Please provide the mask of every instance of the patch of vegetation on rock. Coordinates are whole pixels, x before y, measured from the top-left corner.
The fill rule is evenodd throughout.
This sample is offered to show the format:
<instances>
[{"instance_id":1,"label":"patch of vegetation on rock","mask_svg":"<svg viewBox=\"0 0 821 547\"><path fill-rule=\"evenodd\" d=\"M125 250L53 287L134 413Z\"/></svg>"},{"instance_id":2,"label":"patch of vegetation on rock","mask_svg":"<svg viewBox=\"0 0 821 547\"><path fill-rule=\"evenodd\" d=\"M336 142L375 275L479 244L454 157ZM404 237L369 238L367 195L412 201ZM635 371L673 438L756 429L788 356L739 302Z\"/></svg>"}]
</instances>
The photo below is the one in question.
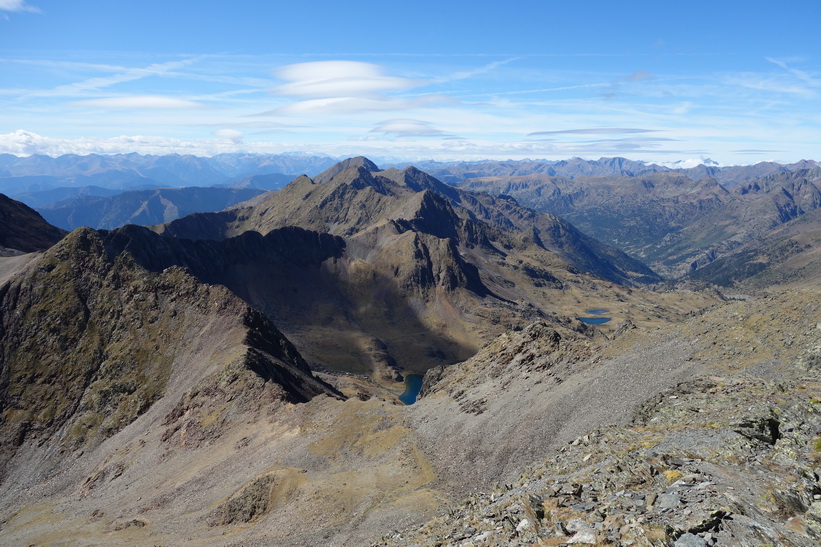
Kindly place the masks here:
<instances>
[{"instance_id":1,"label":"patch of vegetation on rock","mask_svg":"<svg viewBox=\"0 0 821 547\"><path fill-rule=\"evenodd\" d=\"M239 522L247 523L257 519L268 511L274 478L271 474L258 478L245 487L239 494L222 504L207 517L206 521L209 526L223 526Z\"/></svg>"}]
</instances>

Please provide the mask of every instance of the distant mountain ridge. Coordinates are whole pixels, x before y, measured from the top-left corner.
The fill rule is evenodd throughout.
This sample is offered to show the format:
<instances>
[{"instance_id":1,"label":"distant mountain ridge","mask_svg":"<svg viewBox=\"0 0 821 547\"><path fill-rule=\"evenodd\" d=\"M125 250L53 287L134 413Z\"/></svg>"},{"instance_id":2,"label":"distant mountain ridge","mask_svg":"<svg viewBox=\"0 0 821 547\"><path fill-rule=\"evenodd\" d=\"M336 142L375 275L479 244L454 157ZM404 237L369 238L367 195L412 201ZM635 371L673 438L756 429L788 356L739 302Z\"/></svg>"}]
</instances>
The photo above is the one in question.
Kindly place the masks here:
<instances>
[{"instance_id":1,"label":"distant mountain ridge","mask_svg":"<svg viewBox=\"0 0 821 547\"><path fill-rule=\"evenodd\" d=\"M493 195L510 195L530 207L562 216L590 235L647 262L655 270L669 277L677 277L704 266L719 256L723 256L750 240L763 237L769 230L821 206L821 168L771 171L771 165L767 165L763 176L726 185L711 176L694 179L683 172L661 171L635 176L577 176L573 178L541 174L475 177L462 181L459 187Z\"/></svg>"},{"instance_id":2,"label":"distant mountain ridge","mask_svg":"<svg viewBox=\"0 0 821 547\"><path fill-rule=\"evenodd\" d=\"M695 181L710 176L729 187L748 180L778 173L785 173L808 169L821 168L821 163L811 160L804 160L791 164L784 165L772 162L762 162L752 165L728 166L720 166L711 160L704 160L701 164L691 167L674 167L617 157L588 160L576 157L566 160L491 160L443 162L431 161L414 162L414 165L449 184L459 185L472 178L505 176L510 177L539 174L543 175L565 177L571 179L582 176L615 177L639 177L661 172L670 172L681 173ZM408 165L400 162L397 167Z\"/></svg>"},{"instance_id":3,"label":"distant mountain ridge","mask_svg":"<svg viewBox=\"0 0 821 547\"><path fill-rule=\"evenodd\" d=\"M79 195L38 208L39 213L51 224L67 230L72 230L81 226L88 226L97 229L113 229L127 224L150 225L168 222L192 213L218 211L261 194L265 190L250 188L186 187L128 191L112 196Z\"/></svg>"},{"instance_id":4,"label":"distant mountain ridge","mask_svg":"<svg viewBox=\"0 0 821 547\"><path fill-rule=\"evenodd\" d=\"M281 174L295 176L305 173L315 174L336 163L336 159L326 156L299 154L222 154L211 157L202 157L190 155L143 155L133 153L129 154L102 155L94 154L83 156L71 154L55 157L37 155L22 157L0 153L0 191L12 195L61 187L79 187L93 185L126 190L160 186L171 187L227 185L244 178L258 175Z\"/></svg>"},{"instance_id":5,"label":"distant mountain ridge","mask_svg":"<svg viewBox=\"0 0 821 547\"><path fill-rule=\"evenodd\" d=\"M123 190L163 187L230 185L248 186L253 177L278 175L292 178L301 174L314 176L339 161L329 156L296 153L276 154L221 154L211 157L173 154L167 155L143 155L132 153L108 155L93 154L84 156L72 154L55 157L40 155L22 157L0 153L0 191L14 197L20 194L47 190L59 187L79 187L92 185ZM768 162L744 166L719 166L710 160L705 160L698 166L677 168L617 157L588 160L576 157L564 160L494 160L441 162L437 161L402 162L388 165L403 168L412 164L448 184L458 183L471 178L494 176L517 176L539 174L572 178L579 176L615 176L636 177L658 172L680 172L694 180L709 176L728 186L771 174L821 167L818 161L806 160L786 165ZM270 184L283 184L289 181L281 178L266 180L260 188L271 189Z\"/></svg>"}]
</instances>

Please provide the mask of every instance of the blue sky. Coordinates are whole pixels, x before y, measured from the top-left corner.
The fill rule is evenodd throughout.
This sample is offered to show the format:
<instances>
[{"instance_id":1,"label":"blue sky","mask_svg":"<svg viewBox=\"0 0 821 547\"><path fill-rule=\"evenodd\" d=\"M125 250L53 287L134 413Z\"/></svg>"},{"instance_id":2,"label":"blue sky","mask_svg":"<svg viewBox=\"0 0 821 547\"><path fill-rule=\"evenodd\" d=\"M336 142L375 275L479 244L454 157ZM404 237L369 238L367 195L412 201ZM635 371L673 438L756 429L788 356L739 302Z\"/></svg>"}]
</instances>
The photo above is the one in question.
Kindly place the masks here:
<instances>
[{"instance_id":1,"label":"blue sky","mask_svg":"<svg viewBox=\"0 0 821 547\"><path fill-rule=\"evenodd\" d=\"M816 1L608 2L599 1L413 2L298 2L191 0L0 0L0 153L138 153L302 152L403 159L562 158L616 156L658 162L711 158L725 165L821 158L821 3Z\"/></svg>"}]
</instances>

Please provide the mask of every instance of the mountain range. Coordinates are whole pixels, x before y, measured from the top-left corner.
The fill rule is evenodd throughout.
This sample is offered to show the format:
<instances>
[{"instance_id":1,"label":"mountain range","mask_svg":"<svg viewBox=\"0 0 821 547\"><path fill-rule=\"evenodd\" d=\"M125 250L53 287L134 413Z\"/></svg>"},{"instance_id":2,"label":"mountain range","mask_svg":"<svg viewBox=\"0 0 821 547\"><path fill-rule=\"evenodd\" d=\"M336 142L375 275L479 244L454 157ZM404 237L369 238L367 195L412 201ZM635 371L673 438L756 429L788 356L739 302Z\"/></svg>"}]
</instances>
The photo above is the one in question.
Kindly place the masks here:
<instances>
[{"instance_id":1,"label":"mountain range","mask_svg":"<svg viewBox=\"0 0 821 547\"><path fill-rule=\"evenodd\" d=\"M7 544L390 545L474 544L815 545L821 538L821 488L818 477L821 401L818 288L821 269L814 170L772 172L735 185L666 170L624 176L519 174L504 193L492 191L497 177L470 177L454 187L415 167L383 168L356 156L217 212L198 212L152 226L80 227L66 235L18 200L0 199L4 255L0 257L0 541ZM647 232L662 231L682 256L697 256L709 247L696 235L716 226L735 247L668 283L635 257L586 233L611 214L611 231L663 248ZM588 227L524 204L526 195L564 206ZM411 374L422 376L420 400L407 407L398 398ZM617 211L635 223L618 233Z\"/></svg>"},{"instance_id":2,"label":"mountain range","mask_svg":"<svg viewBox=\"0 0 821 547\"><path fill-rule=\"evenodd\" d=\"M99 186L124 190L142 189L156 187L174 187L228 185L253 176L277 174L294 176L305 173L315 174L335 163L334 158L301 154L262 155L252 154L221 154L209 158L189 155L144 155L132 154L99 155L95 154L81 156L70 154L54 158L41 155L22 157L0 153L0 192L15 196L23 193L41 191L62 187L72 187Z\"/></svg>"},{"instance_id":3,"label":"mountain range","mask_svg":"<svg viewBox=\"0 0 821 547\"><path fill-rule=\"evenodd\" d=\"M0 194L0 256L11 254L27 253L46 250L61 239L65 235L64 231L49 224L35 211L19 202Z\"/></svg>"},{"instance_id":4,"label":"mountain range","mask_svg":"<svg viewBox=\"0 0 821 547\"><path fill-rule=\"evenodd\" d=\"M578 176L571 178L538 174L515 176L472 177L459 183L461 188L498 195L510 195L529 207L559 215L574 223L583 231L644 261L663 276L675 278L697 269L747 243L762 238L770 231L818 207L821 203L821 169L781 171L727 187L710 177L695 180L682 173L660 172L628 177L600 177Z\"/></svg>"},{"instance_id":5,"label":"mountain range","mask_svg":"<svg viewBox=\"0 0 821 547\"><path fill-rule=\"evenodd\" d=\"M502 329L545 314L570 313L577 305L572 289L592 274L611 282L600 290L624 292L626 286L658 281L658 277L644 265L584 235L559 218L523 208L513 201L477 195L450 187L414 168L382 171L366 158L351 158L312 178L300 177L281 190L262 195L223 212L195 214L154 228L161 235L182 240L206 239L227 243L256 234L272 234L291 226L336 237L341 251L331 263L323 259L310 270L280 281L281 271L271 272L247 260L242 265L255 275L227 273L221 281L280 324L310 361L334 368L376 374L395 362L402 369L420 373L432 366L464 359ZM344 315L332 310L345 309Z\"/></svg>"}]
</instances>

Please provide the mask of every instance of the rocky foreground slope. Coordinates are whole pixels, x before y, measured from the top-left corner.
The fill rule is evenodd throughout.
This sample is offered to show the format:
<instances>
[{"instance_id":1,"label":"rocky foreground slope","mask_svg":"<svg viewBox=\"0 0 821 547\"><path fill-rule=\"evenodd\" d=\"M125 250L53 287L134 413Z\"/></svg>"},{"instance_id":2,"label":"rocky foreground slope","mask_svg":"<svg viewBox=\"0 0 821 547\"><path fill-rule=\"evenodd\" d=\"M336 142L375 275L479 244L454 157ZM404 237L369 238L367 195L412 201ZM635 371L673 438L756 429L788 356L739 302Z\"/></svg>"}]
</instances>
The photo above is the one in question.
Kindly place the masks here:
<instances>
[{"instance_id":1,"label":"rocky foreground slope","mask_svg":"<svg viewBox=\"0 0 821 547\"><path fill-rule=\"evenodd\" d=\"M544 453L543 462L491 489L476 492L420 528L385 535L379 545L670 545L681 546L726 545L817 545L821 539L821 379L821 316L817 290L779 293L754 302L737 302L721 306L671 329L664 329L639 342L635 333L628 333L604 350L625 366L616 388L635 401L635 390L646 390L647 400L633 409L627 424L617 427L592 427L577 429L578 436ZM658 349L652 367L657 374L676 362L689 372L665 389L652 388L652 380L630 377L641 364L648 344ZM501 360L531 373L545 366L545 357L517 354ZM455 384L447 377L466 372L459 367L430 386L434 397L443 389L452 394ZM457 396L467 411L486 411L468 388ZM594 400L610 411L619 412L611 399L604 397ZM530 432L537 424L523 415L520 428ZM476 363L486 375L498 370L499 362L489 366ZM592 420L580 414L565 423L572 424ZM596 383L595 372L587 380Z\"/></svg>"}]
</instances>

